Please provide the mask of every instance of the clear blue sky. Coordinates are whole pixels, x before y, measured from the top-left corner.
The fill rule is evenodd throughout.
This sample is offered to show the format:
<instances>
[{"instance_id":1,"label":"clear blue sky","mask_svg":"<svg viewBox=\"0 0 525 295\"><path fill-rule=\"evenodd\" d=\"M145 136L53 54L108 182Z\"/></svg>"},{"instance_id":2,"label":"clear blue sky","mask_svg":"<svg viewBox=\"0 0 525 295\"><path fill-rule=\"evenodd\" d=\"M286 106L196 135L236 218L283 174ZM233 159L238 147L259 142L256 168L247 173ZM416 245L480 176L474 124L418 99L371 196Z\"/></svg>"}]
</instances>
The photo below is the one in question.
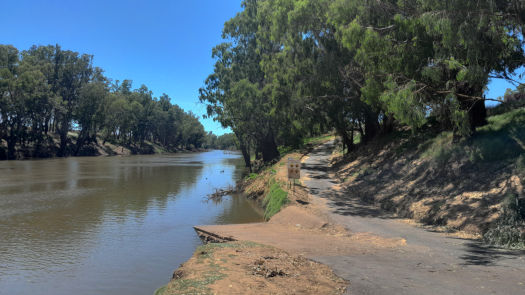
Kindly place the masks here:
<instances>
[{"instance_id":1,"label":"clear blue sky","mask_svg":"<svg viewBox=\"0 0 525 295\"><path fill-rule=\"evenodd\" d=\"M131 79L135 88L144 84L150 88L157 97L164 93L168 94L176 104L199 115L205 114L205 107L198 102L198 89L202 86L205 79L212 71L214 62L211 57L211 48L221 42L222 24L241 10L241 0L140 0L112 0L56 1L6 0L1 3L2 14L0 18L0 44L12 44L20 50L28 49L33 44L40 45L59 44L66 49L94 55L94 64L104 69L107 76L115 80ZM502 96L506 88L515 88L502 81L494 81L490 86L486 97L493 98ZM226 131L216 121L200 119L207 130L220 135Z\"/></svg>"},{"instance_id":2,"label":"clear blue sky","mask_svg":"<svg viewBox=\"0 0 525 295\"><path fill-rule=\"evenodd\" d=\"M34 44L38 45L59 44L65 49L94 55L94 65L103 68L107 76L115 80L133 79L133 87L139 88L143 83L150 88L157 97L164 93L168 94L173 102L185 109L200 115L205 114L205 107L198 102L198 89L203 86L205 78L212 72L214 62L211 56L211 48L221 42L221 33L224 23L241 10L241 0L140 0L106 0L64 1L50 0L42 1L20 0L2 0L0 22L0 44L12 44L20 50L25 50ZM226 131L216 121L200 119L207 130L220 135Z\"/></svg>"}]
</instances>

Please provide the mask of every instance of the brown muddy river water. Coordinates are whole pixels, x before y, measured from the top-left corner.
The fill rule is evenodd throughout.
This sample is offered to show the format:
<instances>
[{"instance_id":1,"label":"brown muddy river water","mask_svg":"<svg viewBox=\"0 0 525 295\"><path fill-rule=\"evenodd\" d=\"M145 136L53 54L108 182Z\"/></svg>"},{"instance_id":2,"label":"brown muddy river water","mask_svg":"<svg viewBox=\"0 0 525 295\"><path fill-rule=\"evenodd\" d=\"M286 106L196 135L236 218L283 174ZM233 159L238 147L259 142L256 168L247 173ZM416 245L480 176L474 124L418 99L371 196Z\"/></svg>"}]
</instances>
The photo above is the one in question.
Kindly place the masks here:
<instances>
[{"instance_id":1,"label":"brown muddy river water","mask_svg":"<svg viewBox=\"0 0 525 295\"><path fill-rule=\"evenodd\" d=\"M167 283L176 267L189 258L200 241L191 226L201 224L220 224L258 222L262 220L261 213L253 203L241 196L226 196L221 203L205 202L205 197L217 188L226 188L242 177L243 167L240 155L216 151L201 153L145 156L54 159L50 160L6 161L0 162L0 294L153 294L155 289Z\"/></svg>"}]
</instances>

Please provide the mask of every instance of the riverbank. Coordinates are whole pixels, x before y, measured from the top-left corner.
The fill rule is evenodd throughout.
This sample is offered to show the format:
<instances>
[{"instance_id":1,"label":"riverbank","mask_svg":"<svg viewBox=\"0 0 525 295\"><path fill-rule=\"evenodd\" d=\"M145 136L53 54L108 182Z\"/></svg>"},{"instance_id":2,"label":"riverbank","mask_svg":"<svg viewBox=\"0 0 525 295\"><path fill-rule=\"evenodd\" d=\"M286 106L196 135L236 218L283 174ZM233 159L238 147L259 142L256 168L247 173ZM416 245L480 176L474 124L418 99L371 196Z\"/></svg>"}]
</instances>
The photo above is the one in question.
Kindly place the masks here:
<instances>
[{"instance_id":1,"label":"riverbank","mask_svg":"<svg viewBox=\"0 0 525 295\"><path fill-rule=\"evenodd\" d=\"M520 223L508 224L508 215L519 213L523 191L523 138L524 109L489 118L489 125L478 130L478 134L467 141L454 142L451 134L429 134L424 138L415 138L406 130L395 131L386 142L373 142L343 157L340 147L331 143L311 154L312 158L301 154L290 154L276 164L259 174L251 174L246 178L244 190L249 197L257 199L266 209L265 215L269 222L241 225L199 226L195 228L203 240L215 242L249 241L278 248L294 255L305 257L330 266L336 275L348 281L353 291L365 292L376 290L380 295L385 288L411 294L437 293L445 284L450 292L490 290L496 292L513 289L525 283L517 274L523 270L524 252L499 250L486 245L494 241L487 234L499 240L500 244L512 247L520 245ZM292 193L286 184L286 157L299 157L303 163L302 172L305 176ZM213 283L208 291L219 294L229 292ZM239 283L238 279L234 276L220 279L232 285ZM468 284L477 277L488 283L475 286ZM246 271L255 261L245 261L241 264ZM429 274L418 269L419 265L432 270ZM501 278L498 282L489 279L495 275ZM179 294L172 288L167 294ZM184 272L193 272L188 265ZM500 145L499 154L493 153ZM367 266L364 270L356 265ZM177 282L177 277L168 286Z\"/></svg>"},{"instance_id":2,"label":"riverbank","mask_svg":"<svg viewBox=\"0 0 525 295\"><path fill-rule=\"evenodd\" d=\"M313 149L312 145L300 153L289 153L275 164L258 174L250 174L244 180L241 186L247 197L255 200L265 208L266 223L239 224L212 226L195 226L196 233L207 243L222 243L220 244L208 244L196 250L192 258L181 266L174 274L173 279L168 285L158 290L155 294L234 294L238 291L244 294L261 294L261 292L271 294L341 294L345 292L347 283L336 275L325 265L312 261L311 257L328 254L341 255L357 251L368 252L372 249L387 249L401 246L406 242L401 238L383 238L366 233L351 233L342 226L335 224L327 214L328 206L322 200L312 197L307 187L300 181L291 187L287 182L287 159L291 157L305 161L309 157L305 155ZM234 249L247 242L251 244L249 249L235 252L222 250L217 252L216 249ZM204 260L200 257L209 253L206 247L213 249L213 259ZM280 255L262 255L269 249ZM333 139L333 137L325 137L319 144ZM252 269L264 269L264 276ZM304 261L300 265L289 261ZM306 181L309 176L305 175L302 181Z\"/></svg>"},{"instance_id":3,"label":"riverbank","mask_svg":"<svg viewBox=\"0 0 525 295\"><path fill-rule=\"evenodd\" d=\"M263 223L237 224L218 226L196 226L195 230L204 242L213 242L198 248L191 259L174 272L173 280L166 286L158 290L155 294L262 294L342 294L346 288L346 282L337 276L326 266L306 258L307 254L348 251L349 244L360 240L363 250L366 243L375 239L367 235L351 236L344 228L335 226L323 214L319 204L312 200L306 188L300 182L293 187L287 187L286 161L290 157L306 160L305 153L290 153L280 161L258 174L249 174L242 183L242 187L248 198L254 199L266 209L265 216L268 221ZM388 240L387 243L402 243L402 240Z\"/></svg>"},{"instance_id":4,"label":"riverbank","mask_svg":"<svg viewBox=\"0 0 525 295\"><path fill-rule=\"evenodd\" d=\"M208 149L198 148L183 149L179 148L167 148L152 142L146 141L141 145L124 145L110 142L97 138L97 140L83 146L77 152L71 142L70 147L71 150L67 153L71 156L91 157L104 156L118 156L141 155L186 152L204 152ZM43 143L37 147L33 146L28 146L23 148L19 147L15 150L15 159L18 160L56 158L59 147L59 139L56 135L50 137L48 141ZM4 140L0 140L0 160L7 160L7 144ZM76 138L77 134L71 131L69 135L72 138Z\"/></svg>"},{"instance_id":5,"label":"riverbank","mask_svg":"<svg viewBox=\"0 0 525 295\"><path fill-rule=\"evenodd\" d=\"M407 294L483 294L487 293L510 294L520 293L525 282L523 278L525 252L504 250L492 248L469 236L463 236L458 232L452 234L436 232L434 228L415 226L376 206L365 203L356 197L343 190L327 169L334 158L334 143L327 143L303 159L302 173L306 176L302 179L303 186L296 186L299 190L306 189L300 202L290 200L287 206L265 223L216 226L200 226L195 229L205 238L209 233L215 241L249 241L278 248L292 255L298 255L330 267L335 275L349 283L345 294L359 294L363 293L384 294L400 293ZM250 280L240 282L236 276L220 278L223 286L239 284L250 286ZM212 294L229 294L228 290L215 283L205 290ZM248 273L255 261L247 260L241 263L232 261ZM292 283L277 293L291 295L296 284ZM203 273L186 264L181 267L196 276ZM260 290L277 279L272 277L259 284ZM274 165L270 170L273 176L279 175L279 169ZM182 294L171 288L166 294ZM168 286L173 286L180 279L176 277ZM219 256L216 260L229 259ZM322 267L316 263L315 268Z\"/></svg>"}]
</instances>

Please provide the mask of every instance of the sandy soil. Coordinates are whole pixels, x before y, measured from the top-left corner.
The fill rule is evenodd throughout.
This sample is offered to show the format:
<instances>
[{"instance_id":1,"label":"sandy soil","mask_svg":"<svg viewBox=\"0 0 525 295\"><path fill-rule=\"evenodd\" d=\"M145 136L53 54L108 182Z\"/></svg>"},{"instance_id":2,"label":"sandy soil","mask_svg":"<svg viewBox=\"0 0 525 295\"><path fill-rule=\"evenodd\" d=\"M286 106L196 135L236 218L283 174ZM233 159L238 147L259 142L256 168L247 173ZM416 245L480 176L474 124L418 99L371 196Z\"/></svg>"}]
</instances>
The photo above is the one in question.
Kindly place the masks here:
<instances>
[{"instance_id":1,"label":"sandy soil","mask_svg":"<svg viewBox=\"0 0 525 295\"><path fill-rule=\"evenodd\" d=\"M330 268L300 256L292 255L280 249L250 242L232 242L221 244L209 244L198 248L193 257L179 268L174 274L174 280L162 290L163 294L340 294L344 292L346 286L346 282L334 275Z\"/></svg>"},{"instance_id":2,"label":"sandy soil","mask_svg":"<svg viewBox=\"0 0 525 295\"><path fill-rule=\"evenodd\" d=\"M367 233L351 233L342 227L331 223L325 217L316 215L314 205L307 208L300 208L296 206L289 206L276 215L267 223L243 224L231 225L199 226L195 227L197 232L213 233L226 240L251 241L276 247L296 254L309 256L360 253L371 253L380 249L402 247L407 244L403 238L384 238Z\"/></svg>"}]
</instances>

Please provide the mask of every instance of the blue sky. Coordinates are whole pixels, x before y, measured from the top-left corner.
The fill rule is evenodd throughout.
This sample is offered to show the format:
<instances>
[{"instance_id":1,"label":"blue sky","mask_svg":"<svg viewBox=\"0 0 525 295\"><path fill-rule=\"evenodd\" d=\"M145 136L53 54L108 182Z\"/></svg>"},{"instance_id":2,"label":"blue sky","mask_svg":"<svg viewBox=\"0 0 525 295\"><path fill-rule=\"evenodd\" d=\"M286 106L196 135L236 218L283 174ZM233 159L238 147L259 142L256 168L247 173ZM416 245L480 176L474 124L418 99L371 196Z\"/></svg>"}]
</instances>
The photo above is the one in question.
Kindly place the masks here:
<instances>
[{"instance_id":1,"label":"blue sky","mask_svg":"<svg viewBox=\"0 0 525 295\"><path fill-rule=\"evenodd\" d=\"M61 1L53 0L41 1L19 0L2 1L2 15L0 19L0 44L12 44L20 50L28 49L32 45L60 44L62 48L94 55L94 64L104 69L107 76L115 80L132 79L134 87L139 88L143 84L149 87L157 97L164 93L168 94L176 104L199 115L205 114L205 106L198 102L198 89L202 86L205 79L213 70L212 47L220 43L223 24L241 10L241 0L140 0L107 0ZM486 97L493 98L502 96L506 88L515 88L502 81L492 81ZM206 130L220 135L226 131L219 124L209 119L201 120Z\"/></svg>"},{"instance_id":2,"label":"blue sky","mask_svg":"<svg viewBox=\"0 0 525 295\"><path fill-rule=\"evenodd\" d=\"M34 44L38 45L59 44L65 49L94 55L94 64L104 69L107 76L115 80L133 79L133 87L139 88L143 83L150 88L158 98L163 92L171 96L172 102L199 115L205 114L205 107L198 102L198 89L203 86L205 78L213 71L212 47L221 42L221 33L224 23L241 10L241 0L172 0L125 0L55 1L5 0L1 5L2 14L0 18L0 44L12 44L20 50L25 50ZM207 130L220 135L226 131L216 121L200 119Z\"/></svg>"}]
</instances>

